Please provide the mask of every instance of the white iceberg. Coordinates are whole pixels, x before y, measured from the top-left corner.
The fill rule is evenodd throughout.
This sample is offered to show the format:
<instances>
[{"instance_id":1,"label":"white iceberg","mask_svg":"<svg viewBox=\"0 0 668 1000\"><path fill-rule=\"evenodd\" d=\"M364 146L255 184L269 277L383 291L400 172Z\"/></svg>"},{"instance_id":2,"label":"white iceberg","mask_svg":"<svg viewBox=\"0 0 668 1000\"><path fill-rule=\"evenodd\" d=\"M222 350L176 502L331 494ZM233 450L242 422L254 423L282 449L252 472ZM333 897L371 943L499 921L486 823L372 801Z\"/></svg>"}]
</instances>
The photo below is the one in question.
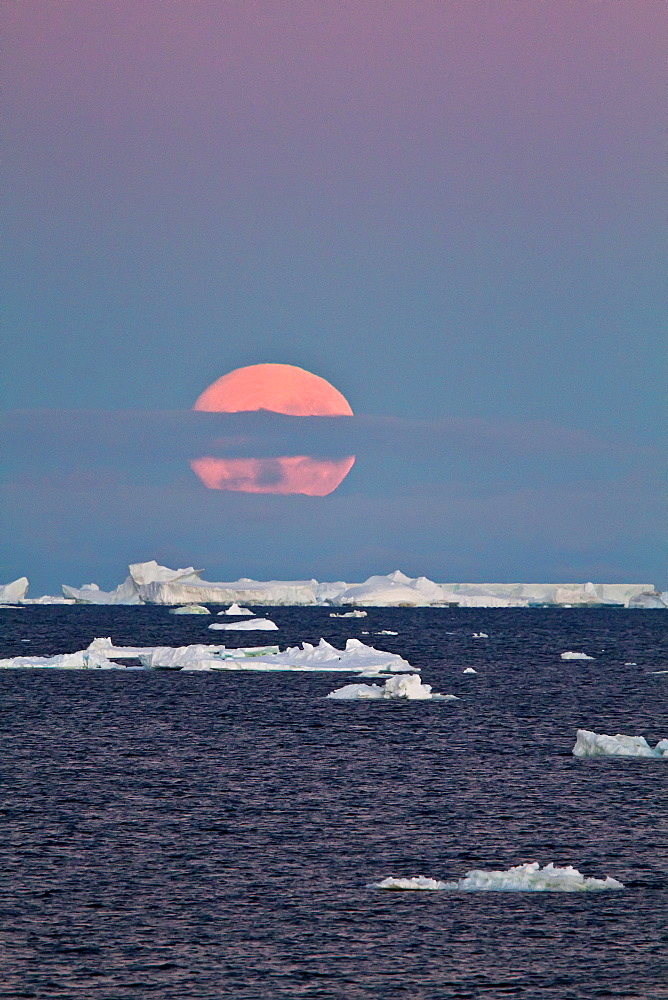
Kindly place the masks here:
<instances>
[{"instance_id":1,"label":"white iceberg","mask_svg":"<svg viewBox=\"0 0 668 1000\"><path fill-rule=\"evenodd\" d=\"M398 632L390 630L382 630L374 634L381 635L386 635L397 636Z\"/></svg>"},{"instance_id":2,"label":"white iceberg","mask_svg":"<svg viewBox=\"0 0 668 1000\"><path fill-rule=\"evenodd\" d=\"M278 630L278 626L270 620L265 618L254 618L250 620L226 623L212 623L208 628L212 630L261 631L274 630Z\"/></svg>"},{"instance_id":3,"label":"white iceberg","mask_svg":"<svg viewBox=\"0 0 668 1000\"><path fill-rule=\"evenodd\" d=\"M576 735L576 742L572 752L576 757L597 757L602 756L654 758L660 758L668 760L668 739L661 739L653 749L643 737L618 734L614 736L599 734L586 730L578 729Z\"/></svg>"},{"instance_id":4,"label":"white iceberg","mask_svg":"<svg viewBox=\"0 0 668 1000\"><path fill-rule=\"evenodd\" d=\"M24 599L29 586L28 578L24 576L7 584L0 585L0 604L11 605L21 603Z\"/></svg>"},{"instance_id":5,"label":"white iceberg","mask_svg":"<svg viewBox=\"0 0 668 1000\"><path fill-rule=\"evenodd\" d=\"M584 653L580 652L567 651L560 654L560 658L563 660L594 660L595 658Z\"/></svg>"},{"instance_id":6,"label":"white iceberg","mask_svg":"<svg viewBox=\"0 0 668 1000\"><path fill-rule=\"evenodd\" d=\"M210 615L211 613L209 609L202 605L190 604L170 609L169 613L173 615L190 615L194 614L199 615L205 614Z\"/></svg>"},{"instance_id":7,"label":"white iceberg","mask_svg":"<svg viewBox=\"0 0 668 1000\"><path fill-rule=\"evenodd\" d=\"M469 667L468 667L463 670L464 675L465 674L477 674L478 672L475 668Z\"/></svg>"},{"instance_id":8,"label":"white iceberg","mask_svg":"<svg viewBox=\"0 0 668 1000\"><path fill-rule=\"evenodd\" d=\"M301 647L288 647L284 652L266 656L260 655L253 657L252 662L236 661L228 656L215 667L222 670L242 668L252 670L320 672L341 672L361 674L365 676L417 670L410 663L397 654L388 653L365 645L359 640L351 638L346 641L345 649L339 650L323 639L315 646L307 642L303 643Z\"/></svg>"},{"instance_id":9,"label":"white iceberg","mask_svg":"<svg viewBox=\"0 0 668 1000\"><path fill-rule=\"evenodd\" d=\"M249 608L242 607L235 603L227 609L218 612L218 615L237 616L251 616L254 614Z\"/></svg>"},{"instance_id":10,"label":"white iceberg","mask_svg":"<svg viewBox=\"0 0 668 1000\"><path fill-rule=\"evenodd\" d=\"M223 645L205 644L192 644L187 646L175 647L158 646L148 649L139 654L139 659L143 666L154 669L212 669L212 662L217 663L224 659L233 659L241 661L249 657L272 656L279 652L279 646L248 647L236 649L229 649Z\"/></svg>"},{"instance_id":11,"label":"white iceberg","mask_svg":"<svg viewBox=\"0 0 668 1000\"><path fill-rule=\"evenodd\" d=\"M489 638L489 634L482 632L478 633L473 633L472 636L474 638Z\"/></svg>"},{"instance_id":12,"label":"white iceberg","mask_svg":"<svg viewBox=\"0 0 668 1000\"><path fill-rule=\"evenodd\" d=\"M350 684L334 691L327 695L328 699L345 700L377 700L394 699L432 701L443 701L458 700L455 695L433 693L430 685L422 683L420 677L415 674L398 674L386 680L384 685Z\"/></svg>"},{"instance_id":13,"label":"white iceberg","mask_svg":"<svg viewBox=\"0 0 668 1000\"><path fill-rule=\"evenodd\" d=\"M335 618L359 618L366 617L368 613L365 611L356 609L349 612L339 613L334 612L330 613L330 617Z\"/></svg>"},{"instance_id":14,"label":"white iceberg","mask_svg":"<svg viewBox=\"0 0 668 1000\"><path fill-rule=\"evenodd\" d=\"M469 871L463 878L453 882L442 882L424 877L400 878L389 877L378 883L373 883L371 887L389 890L444 890L469 892L474 891L522 891L580 892L624 889L624 884L609 876L603 879L584 876L572 866L559 867L550 863L541 868L538 862L517 865L507 870L484 871L476 870Z\"/></svg>"}]
</instances>

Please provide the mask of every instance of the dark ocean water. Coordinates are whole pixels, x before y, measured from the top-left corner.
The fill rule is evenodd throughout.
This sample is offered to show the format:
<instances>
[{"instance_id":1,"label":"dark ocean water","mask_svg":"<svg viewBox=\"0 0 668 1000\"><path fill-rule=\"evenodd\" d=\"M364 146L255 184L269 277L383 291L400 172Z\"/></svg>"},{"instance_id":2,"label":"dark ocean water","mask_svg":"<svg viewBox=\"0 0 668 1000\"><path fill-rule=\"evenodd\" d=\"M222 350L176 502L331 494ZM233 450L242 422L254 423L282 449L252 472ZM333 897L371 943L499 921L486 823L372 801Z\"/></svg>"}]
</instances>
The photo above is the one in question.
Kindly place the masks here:
<instances>
[{"instance_id":1,"label":"dark ocean water","mask_svg":"<svg viewBox=\"0 0 668 1000\"><path fill-rule=\"evenodd\" d=\"M353 1000L440 1000L444 998L510 998L659 1000L668 997L668 765L658 760L577 760L571 753L577 727L645 736L651 742L668 736L667 677L649 673L666 667L666 617L661 611L377 609L361 620L335 620L320 608L266 608L282 630L251 636L207 632L208 617L171 617L165 608L30 607L1 613L0 656L73 652L97 636L111 636L118 645L225 641L230 645L358 637L408 658L436 690L462 696L451 703L345 703L323 700L327 692L349 681L346 675L0 670L2 765L0 876L2 998L81 998L85 1000L261 998L349 998ZM624 891L593 893L384 893L367 886L388 875L457 879L471 868L502 868L532 860L573 865L587 875L617 877ZM586 651L595 661L561 662L564 650ZM362 630L395 629L398 636L361 636Z\"/></svg>"}]
</instances>

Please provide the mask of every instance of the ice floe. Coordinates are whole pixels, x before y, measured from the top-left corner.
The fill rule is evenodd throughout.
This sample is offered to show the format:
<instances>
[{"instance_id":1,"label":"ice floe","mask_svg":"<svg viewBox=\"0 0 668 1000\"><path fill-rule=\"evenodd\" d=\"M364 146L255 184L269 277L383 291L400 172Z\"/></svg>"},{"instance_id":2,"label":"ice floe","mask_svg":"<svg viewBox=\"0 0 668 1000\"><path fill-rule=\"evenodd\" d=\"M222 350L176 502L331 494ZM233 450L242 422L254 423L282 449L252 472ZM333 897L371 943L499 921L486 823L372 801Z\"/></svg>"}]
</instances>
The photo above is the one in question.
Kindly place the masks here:
<instances>
[{"instance_id":1,"label":"ice floe","mask_svg":"<svg viewBox=\"0 0 668 1000\"><path fill-rule=\"evenodd\" d=\"M420 677L415 674L399 674L385 680L384 685L350 684L334 691L327 695L328 699L345 700L372 700L395 699L431 701L443 701L458 700L456 696L448 694L444 695L433 692L430 685L422 683Z\"/></svg>"},{"instance_id":2,"label":"ice floe","mask_svg":"<svg viewBox=\"0 0 668 1000\"><path fill-rule=\"evenodd\" d=\"M444 882L421 876L406 878L388 877L377 883L373 883L371 887L388 890L405 890L496 891L535 891L574 892L624 889L623 883L609 876L603 879L585 876L572 866L559 867L550 862L542 868L536 862L515 866L507 870L495 870L491 871L471 870L461 879L451 882Z\"/></svg>"},{"instance_id":3,"label":"ice floe","mask_svg":"<svg viewBox=\"0 0 668 1000\"><path fill-rule=\"evenodd\" d=\"M399 633L395 631L389 630L382 630L375 633L377 635L386 635L397 636Z\"/></svg>"},{"instance_id":4,"label":"ice floe","mask_svg":"<svg viewBox=\"0 0 668 1000\"><path fill-rule=\"evenodd\" d=\"M334 612L330 613L330 617L335 618L359 618L366 617L368 613L366 611L358 610L357 609L349 612L339 613Z\"/></svg>"},{"instance_id":5,"label":"ice floe","mask_svg":"<svg viewBox=\"0 0 668 1000\"><path fill-rule=\"evenodd\" d=\"M170 609L169 613L175 615L180 615L193 614L200 615L204 614L208 615L211 614L210 610L202 605L190 604Z\"/></svg>"},{"instance_id":6,"label":"ice floe","mask_svg":"<svg viewBox=\"0 0 668 1000\"><path fill-rule=\"evenodd\" d=\"M647 742L644 737L619 734L612 736L579 729L576 734L576 741L572 753L578 757L595 757L604 756L625 757L658 758L668 760L668 739L661 739L653 749Z\"/></svg>"},{"instance_id":7,"label":"ice floe","mask_svg":"<svg viewBox=\"0 0 668 1000\"><path fill-rule=\"evenodd\" d=\"M219 612L218 615L237 616L237 617L244 616L251 616L254 614L249 608L242 607L235 603L228 608Z\"/></svg>"},{"instance_id":8,"label":"ice floe","mask_svg":"<svg viewBox=\"0 0 668 1000\"><path fill-rule=\"evenodd\" d=\"M337 649L322 638L317 646L305 642L301 646L289 647L282 652L277 644L229 649L223 645L209 644L193 644L177 647L164 646L146 647L114 646L111 638L95 638L85 650L51 656L19 656L0 660L0 668L36 668L81 669L104 665L102 660L137 659L144 668L154 669L241 670L266 671L343 672L366 676L374 676L418 670L402 657L364 644L357 639L349 638L344 649Z\"/></svg>"},{"instance_id":9,"label":"ice floe","mask_svg":"<svg viewBox=\"0 0 668 1000\"><path fill-rule=\"evenodd\" d=\"M478 672L475 668L469 667L468 667L463 670L464 675L465 674L477 674Z\"/></svg>"},{"instance_id":10,"label":"ice floe","mask_svg":"<svg viewBox=\"0 0 668 1000\"><path fill-rule=\"evenodd\" d=\"M474 638L489 638L489 634L482 632L478 632L480 633L473 633L472 636Z\"/></svg>"},{"instance_id":11,"label":"ice floe","mask_svg":"<svg viewBox=\"0 0 668 1000\"><path fill-rule=\"evenodd\" d=\"M222 623L212 623L208 628L212 630L243 631L259 631L278 630L278 626L271 620L264 618L254 618L249 620L236 622Z\"/></svg>"},{"instance_id":12,"label":"ice floe","mask_svg":"<svg viewBox=\"0 0 668 1000\"><path fill-rule=\"evenodd\" d=\"M563 660L594 660L595 658L584 653L580 652L567 651L560 654L560 658Z\"/></svg>"}]
</instances>

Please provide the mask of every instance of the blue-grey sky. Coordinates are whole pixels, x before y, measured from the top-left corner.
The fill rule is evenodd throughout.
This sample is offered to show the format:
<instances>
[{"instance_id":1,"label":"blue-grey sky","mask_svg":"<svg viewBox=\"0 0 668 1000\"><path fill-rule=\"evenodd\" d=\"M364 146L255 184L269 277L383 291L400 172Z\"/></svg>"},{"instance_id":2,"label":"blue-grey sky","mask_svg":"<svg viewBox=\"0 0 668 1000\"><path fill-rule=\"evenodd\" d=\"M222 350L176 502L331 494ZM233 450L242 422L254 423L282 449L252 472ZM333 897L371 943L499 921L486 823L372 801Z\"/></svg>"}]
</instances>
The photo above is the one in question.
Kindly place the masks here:
<instances>
[{"instance_id":1,"label":"blue-grey sky","mask_svg":"<svg viewBox=\"0 0 668 1000\"><path fill-rule=\"evenodd\" d=\"M90 579L113 586L131 560L203 565L210 576L356 578L397 568L443 580L631 580L665 583L657 467L663 438L663 56L663 4L655 0L472 3L387 0L368 5L346 0L169 3L38 0L3 6L5 219L3 407L9 414L3 491L6 532L0 559L0 581L27 573L36 592ZM342 486L329 497L256 496L204 490L184 460L193 430L186 412L209 383L234 368L262 362L295 364L327 379L346 396L359 420L336 431L309 422L310 446L326 450L354 439L357 462ZM299 446L307 432L280 427Z\"/></svg>"}]
</instances>

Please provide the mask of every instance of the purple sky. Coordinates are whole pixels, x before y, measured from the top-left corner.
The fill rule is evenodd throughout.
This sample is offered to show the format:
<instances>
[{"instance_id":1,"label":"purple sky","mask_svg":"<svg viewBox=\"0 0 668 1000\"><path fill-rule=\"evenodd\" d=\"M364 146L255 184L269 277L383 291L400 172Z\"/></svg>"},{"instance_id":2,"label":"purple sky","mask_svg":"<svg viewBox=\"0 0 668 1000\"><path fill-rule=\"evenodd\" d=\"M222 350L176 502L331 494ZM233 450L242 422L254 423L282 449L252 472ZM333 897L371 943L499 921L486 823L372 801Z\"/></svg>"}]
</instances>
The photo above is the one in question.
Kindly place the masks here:
<instances>
[{"instance_id":1,"label":"purple sky","mask_svg":"<svg viewBox=\"0 0 668 1000\"><path fill-rule=\"evenodd\" d=\"M3 6L5 234L4 327L9 337L2 407L109 410L112 430L128 411L187 410L209 382L235 367L266 361L299 365L328 379L348 398L356 414L409 421L387 425L382 447L372 433L349 479L331 498L259 498L208 493L164 458L101 468L99 439L63 436L50 446L48 472L27 457L40 451L38 420L9 423L16 444L3 489L10 532L0 555L0 581L26 572L38 590L92 578L112 585L130 561L147 558L206 566L209 577L265 576L361 577L398 568L443 579L634 579L664 584L656 467L663 402L663 58L664 6L658 0L462 1L177 2L33 0ZM498 449L468 433L482 423L504 428ZM433 425L433 453L416 444L413 420ZM565 444L569 434L589 436L586 454Z\"/></svg>"}]
</instances>

